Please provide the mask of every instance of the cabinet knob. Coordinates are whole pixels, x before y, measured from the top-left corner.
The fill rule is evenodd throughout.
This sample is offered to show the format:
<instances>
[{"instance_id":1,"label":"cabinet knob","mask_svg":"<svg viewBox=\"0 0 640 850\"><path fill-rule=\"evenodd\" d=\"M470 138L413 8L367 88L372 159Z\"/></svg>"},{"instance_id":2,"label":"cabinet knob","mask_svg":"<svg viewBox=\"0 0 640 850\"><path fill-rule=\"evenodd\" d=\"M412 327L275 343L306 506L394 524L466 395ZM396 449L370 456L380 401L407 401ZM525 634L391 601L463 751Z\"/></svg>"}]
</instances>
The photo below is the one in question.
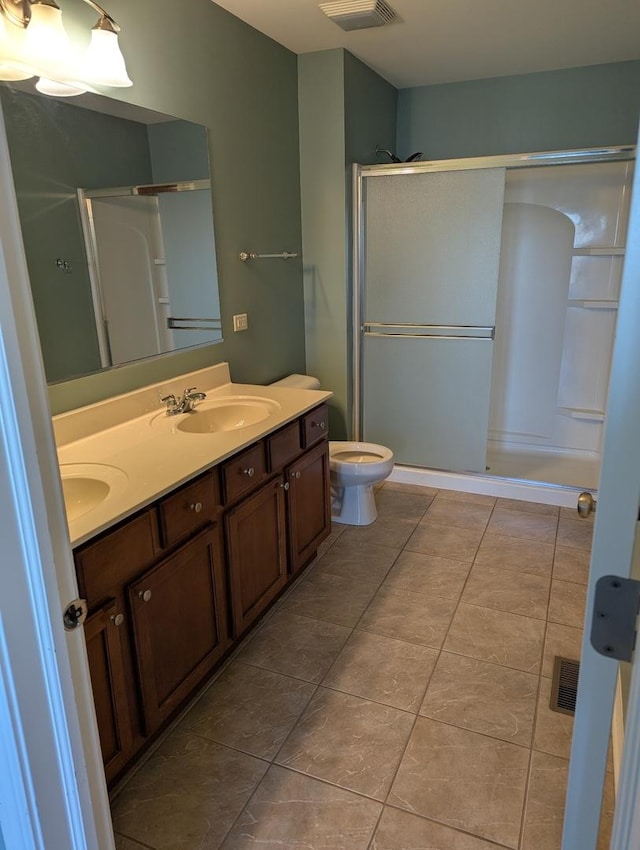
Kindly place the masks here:
<instances>
[{"instance_id":1,"label":"cabinet knob","mask_svg":"<svg viewBox=\"0 0 640 850\"><path fill-rule=\"evenodd\" d=\"M255 471L254 467L250 467L242 470L242 473L247 476L251 478L255 475Z\"/></svg>"},{"instance_id":2,"label":"cabinet knob","mask_svg":"<svg viewBox=\"0 0 640 850\"><path fill-rule=\"evenodd\" d=\"M121 612L117 614L112 614L110 618L111 622L117 627L121 626L124 621L124 616Z\"/></svg>"},{"instance_id":3,"label":"cabinet knob","mask_svg":"<svg viewBox=\"0 0 640 850\"><path fill-rule=\"evenodd\" d=\"M288 491L290 487L289 481L279 485L280 487L286 491Z\"/></svg>"},{"instance_id":4,"label":"cabinet knob","mask_svg":"<svg viewBox=\"0 0 640 850\"><path fill-rule=\"evenodd\" d=\"M203 509L203 505L202 502L196 502L189 505L189 509L194 512L197 513L201 513Z\"/></svg>"},{"instance_id":5,"label":"cabinet knob","mask_svg":"<svg viewBox=\"0 0 640 850\"><path fill-rule=\"evenodd\" d=\"M291 478L298 479L300 479L301 475L300 471L293 471L295 472L291 472Z\"/></svg>"},{"instance_id":6,"label":"cabinet knob","mask_svg":"<svg viewBox=\"0 0 640 850\"><path fill-rule=\"evenodd\" d=\"M138 597L144 601L145 603L150 601L150 600L152 596L152 592L150 589L146 589L146 590L138 592Z\"/></svg>"},{"instance_id":7,"label":"cabinet knob","mask_svg":"<svg viewBox=\"0 0 640 850\"><path fill-rule=\"evenodd\" d=\"M317 427L321 429L321 430L325 430L326 426L326 424L324 420L317 422L313 422L311 423L312 427Z\"/></svg>"}]
</instances>

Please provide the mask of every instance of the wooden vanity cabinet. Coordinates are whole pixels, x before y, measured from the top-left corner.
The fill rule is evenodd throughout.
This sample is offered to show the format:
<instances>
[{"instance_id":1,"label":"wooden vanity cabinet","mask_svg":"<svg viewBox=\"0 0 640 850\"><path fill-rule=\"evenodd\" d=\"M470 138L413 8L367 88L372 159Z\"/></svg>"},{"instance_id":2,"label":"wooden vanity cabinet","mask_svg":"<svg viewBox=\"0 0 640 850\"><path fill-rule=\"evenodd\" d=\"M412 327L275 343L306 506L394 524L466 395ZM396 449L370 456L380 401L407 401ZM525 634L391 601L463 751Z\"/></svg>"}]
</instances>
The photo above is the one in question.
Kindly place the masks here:
<instances>
[{"instance_id":1,"label":"wooden vanity cabinet","mask_svg":"<svg viewBox=\"0 0 640 850\"><path fill-rule=\"evenodd\" d=\"M244 633L258 618L283 589L287 581L287 558L284 489L282 478L278 477L259 489L225 514L225 527L234 639Z\"/></svg>"},{"instance_id":2,"label":"wooden vanity cabinet","mask_svg":"<svg viewBox=\"0 0 640 850\"><path fill-rule=\"evenodd\" d=\"M324 441L308 451L286 470L285 477L289 485L287 492L289 563L290 572L295 574L314 556L320 543L329 535L331 528L329 454L328 442Z\"/></svg>"},{"instance_id":3,"label":"wooden vanity cabinet","mask_svg":"<svg viewBox=\"0 0 640 850\"><path fill-rule=\"evenodd\" d=\"M130 584L128 591L134 637L138 676L141 690L145 733L149 736L178 708L213 668L228 646L225 590L219 536L215 527L210 527Z\"/></svg>"}]
</instances>

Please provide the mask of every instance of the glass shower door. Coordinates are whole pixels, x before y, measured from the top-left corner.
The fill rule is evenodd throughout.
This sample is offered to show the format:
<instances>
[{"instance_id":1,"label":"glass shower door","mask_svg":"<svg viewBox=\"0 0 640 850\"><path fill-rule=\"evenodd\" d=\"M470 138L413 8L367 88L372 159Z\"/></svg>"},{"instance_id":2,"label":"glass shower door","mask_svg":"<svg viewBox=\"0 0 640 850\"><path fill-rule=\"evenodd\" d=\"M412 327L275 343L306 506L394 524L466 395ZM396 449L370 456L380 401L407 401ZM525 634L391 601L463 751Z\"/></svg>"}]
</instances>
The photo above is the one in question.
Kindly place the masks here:
<instances>
[{"instance_id":1,"label":"glass shower door","mask_svg":"<svg viewBox=\"0 0 640 850\"><path fill-rule=\"evenodd\" d=\"M367 174L364 183L364 223L361 249L363 260L361 370L363 439L391 447L398 463L451 470L484 471L485 467L505 175L505 168L474 170Z\"/></svg>"}]
</instances>

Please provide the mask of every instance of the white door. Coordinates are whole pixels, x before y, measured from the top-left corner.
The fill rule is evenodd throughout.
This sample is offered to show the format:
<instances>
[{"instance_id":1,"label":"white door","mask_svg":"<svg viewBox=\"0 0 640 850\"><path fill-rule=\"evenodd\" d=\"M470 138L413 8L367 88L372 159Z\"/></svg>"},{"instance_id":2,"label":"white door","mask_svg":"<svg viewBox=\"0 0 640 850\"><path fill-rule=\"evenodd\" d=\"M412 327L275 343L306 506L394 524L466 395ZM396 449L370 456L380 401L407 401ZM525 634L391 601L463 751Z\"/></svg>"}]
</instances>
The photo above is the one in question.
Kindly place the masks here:
<instances>
[{"instance_id":1,"label":"white door","mask_svg":"<svg viewBox=\"0 0 640 850\"><path fill-rule=\"evenodd\" d=\"M595 652L590 642L595 584L600 577L611 574L630 577L640 500L640 313L640 169L636 169L620 300L620 308L613 356L598 503L594 533L577 706L570 765L562 850L595 850L617 674L618 663ZM640 667L635 662L632 670L631 695L625 717L626 724L621 775L617 791L612 850L634 850L640 846L640 814L637 803L640 786Z\"/></svg>"},{"instance_id":2,"label":"white door","mask_svg":"<svg viewBox=\"0 0 640 850\"><path fill-rule=\"evenodd\" d=\"M0 540L0 798L1 843L9 850L111 850L113 841L82 632L64 632L61 611L77 592L59 481L44 375L17 212L3 120L0 114Z\"/></svg>"}]
</instances>

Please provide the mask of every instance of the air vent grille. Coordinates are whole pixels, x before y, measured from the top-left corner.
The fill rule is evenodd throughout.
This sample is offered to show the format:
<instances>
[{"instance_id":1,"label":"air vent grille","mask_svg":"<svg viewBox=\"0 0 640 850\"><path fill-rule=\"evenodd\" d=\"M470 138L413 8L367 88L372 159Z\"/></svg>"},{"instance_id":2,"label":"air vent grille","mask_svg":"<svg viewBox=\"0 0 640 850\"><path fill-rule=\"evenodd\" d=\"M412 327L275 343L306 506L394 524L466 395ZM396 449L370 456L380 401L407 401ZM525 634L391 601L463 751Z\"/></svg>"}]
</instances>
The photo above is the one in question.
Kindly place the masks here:
<instances>
[{"instance_id":1,"label":"air vent grille","mask_svg":"<svg viewBox=\"0 0 640 850\"><path fill-rule=\"evenodd\" d=\"M392 8L383 0L334 0L334 2L319 3L319 9L345 31L349 31L382 26L395 20L396 14Z\"/></svg>"},{"instance_id":2,"label":"air vent grille","mask_svg":"<svg viewBox=\"0 0 640 850\"><path fill-rule=\"evenodd\" d=\"M550 704L551 710L570 715L575 715L580 663L578 661L561 657L555 657L554 662Z\"/></svg>"}]
</instances>

